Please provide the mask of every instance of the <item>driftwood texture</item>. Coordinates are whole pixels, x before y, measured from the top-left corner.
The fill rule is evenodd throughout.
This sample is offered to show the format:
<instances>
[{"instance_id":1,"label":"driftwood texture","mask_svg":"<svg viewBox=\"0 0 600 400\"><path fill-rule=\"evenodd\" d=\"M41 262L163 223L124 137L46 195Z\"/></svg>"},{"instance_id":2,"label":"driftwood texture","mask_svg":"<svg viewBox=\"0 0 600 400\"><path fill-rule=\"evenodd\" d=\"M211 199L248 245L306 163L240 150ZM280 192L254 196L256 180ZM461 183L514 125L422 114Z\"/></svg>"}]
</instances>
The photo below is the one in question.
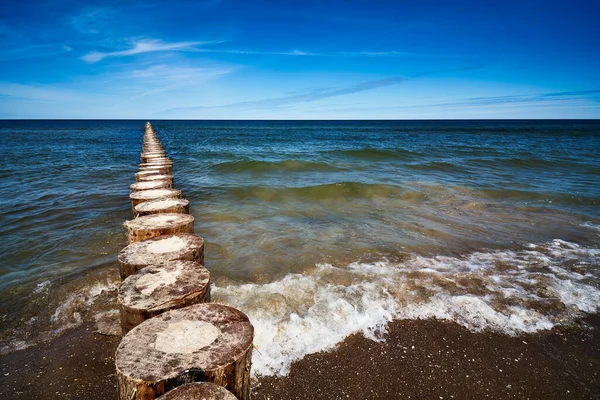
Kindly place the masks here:
<instances>
[{"instance_id":1,"label":"driftwood texture","mask_svg":"<svg viewBox=\"0 0 600 400\"><path fill-rule=\"evenodd\" d=\"M140 203L134 207L134 212L138 217L146 215L162 213L176 213L189 214L189 201L185 199L157 199Z\"/></svg>"},{"instance_id":2,"label":"driftwood texture","mask_svg":"<svg viewBox=\"0 0 600 400\"><path fill-rule=\"evenodd\" d=\"M149 159L146 161L142 161L140 164L140 165L145 164L171 164L174 162L168 157L164 156L164 157L153 158Z\"/></svg>"},{"instance_id":3,"label":"driftwood texture","mask_svg":"<svg viewBox=\"0 0 600 400\"><path fill-rule=\"evenodd\" d=\"M153 180L138 182L131 184L130 187L131 192L135 192L145 190L159 189L166 188L172 188L172 180L161 179L163 180Z\"/></svg>"},{"instance_id":4,"label":"driftwood texture","mask_svg":"<svg viewBox=\"0 0 600 400\"><path fill-rule=\"evenodd\" d=\"M196 382L190 383L178 387L170 391L158 398L158 400L237 400L233 394L222 387L208 382Z\"/></svg>"},{"instance_id":5,"label":"driftwood texture","mask_svg":"<svg viewBox=\"0 0 600 400\"><path fill-rule=\"evenodd\" d=\"M166 234L185 233L194 233L194 217L188 214L170 213L161 213L159 214L152 214L139 217L129 221L126 221L124 225L128 231L128 239L130 244Z\"/></svg>"},{"instance_id":6,"label":"driftwood texture","mask_svg":"<svg viewBox=\"0 0 600 400\"><path fill-rule=\"evenodd\" d=\"M144 154L140 156L141 163L145 163L152 162L168 160L168 159L165 154L159 153L142 153Z\"/></svg>"},{"instance_id":7,"label":"driftwood texture","mask_svg":"<svg viewBox=\"0 0 600 400\"><path fill-rule=\"evenodd\" d=\"M252 346L254 329L247 316L239 310L223 305L210 303L189 306L182 309L169 311L148 320L134 328L124 336L115 354L119 400L144 399L153 399L174 388L190 382L205 381L224 387L241 400L250 400L250 377Z\"/></svg>"},{"instance_id":8,"label":"driftwood texture","mask_svg":"<svg viewBox=\"0 0 600 400\"><path fill-rule=\"evenodd\" d=\"M131 193L129 197L130 197L132 205L132 214L135 215L135 206L142 202L156 199L167 198L181 198L181 190L164 188L162 189L144 190Z\"/></svg>"},{"instance_id":9,"label":"driftwood texture","mask_svg":"<svg viewBox=\"0 0 600 400\"><path fill-rule=\"evenodd\" d=\"M149 266L126 278L119 287L118 298L123 335L133 328L146 320L170 310L177 309L196 304L210 302L210 272L200 264L192 261L182 261L178 260L168 262L163 265Z\"/></svg>"},{"instance_id":10,"label":"driftwood texture","mask_svg":"<svg viewBox=\"0 0 600 400\"><path fill-rule=\"evenodd\" d=\"M140 172L158 172L159 174L172 175L173 173L173 168L172 164L166 164L162 165L154 164L146 164L143 167L141 163L139 168Z\"/></svg>"},{"instance_id":11,"label":"driftwood texture","mask_svg":"<svg viewBox=\"0 0 600 400\"><path fill-rule=\"evenodd\" d=\"M145 176L136 177L136 181L138 182L157 181L169 181L173 186L174 179L173 175L157 174L148 174Z\"/></svg>"},{"instance_id":12,"label":"driftwood texture","mask_svg":"<svg viewBox=\"0 0 600 400\"><path fill-rule=\"evenodd\" d=\"M155 170L146 170L138 172L135 175L136 181L142 181L142 179L148 177L152 176L163 175L163 176L165 175L160 172ZM173 176L171 175L166 175L169 176Z\"/></svg>"},{"instance_id":13,"label":"driftwood texture","mask_svg":"<svg viewBox=\"0 0 600 400\"><path fill-rule=\"evenodd\" d=\"M124 248L117 257L119 264L121 280L150 265L162 265L169 261L176 260L180 260L195 261L201 264L204 264L204 241L201 237L190 234L176 234L172 235L162 235L145 241L132 243Z\"/></svg>"}]
</instances>

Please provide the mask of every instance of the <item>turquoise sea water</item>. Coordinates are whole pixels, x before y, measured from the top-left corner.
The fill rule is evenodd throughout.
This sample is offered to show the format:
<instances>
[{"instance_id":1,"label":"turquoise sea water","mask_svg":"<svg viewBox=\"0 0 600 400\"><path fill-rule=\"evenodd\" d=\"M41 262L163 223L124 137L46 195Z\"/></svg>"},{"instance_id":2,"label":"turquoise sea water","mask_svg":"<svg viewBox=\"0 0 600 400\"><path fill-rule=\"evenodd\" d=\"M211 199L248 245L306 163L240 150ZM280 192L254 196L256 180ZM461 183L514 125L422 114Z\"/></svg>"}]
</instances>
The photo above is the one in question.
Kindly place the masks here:
<instances>
[{"instance_id":1,"label":"turquoise sea water","mask_svg":"<svg viewBox=\"0 0 600 400\"><path fill-rule=\"evenodd\" d=\"M196 232L206 239L206 264L213 276L215 300L230 303L247 312L257 327L257 346L267 343L254 363L261 374L285 374L290 362L310 352L328 348L357 330L374 339L380 339L390 318L439 318L453 320L474 330L491 329L511 334L547 329L598 311L600 288L600 121L277 121L151 121L174 164L175 185L191 203ZM5 352L29 346L86 321L115 320L116 254L127 244L122 223L131 217L128 195L139 161L144 121L0 121L2 168L0 172L0 256L0 346ZM306 340L289 344L300 332Z\"/></svg>"}]
</instances>

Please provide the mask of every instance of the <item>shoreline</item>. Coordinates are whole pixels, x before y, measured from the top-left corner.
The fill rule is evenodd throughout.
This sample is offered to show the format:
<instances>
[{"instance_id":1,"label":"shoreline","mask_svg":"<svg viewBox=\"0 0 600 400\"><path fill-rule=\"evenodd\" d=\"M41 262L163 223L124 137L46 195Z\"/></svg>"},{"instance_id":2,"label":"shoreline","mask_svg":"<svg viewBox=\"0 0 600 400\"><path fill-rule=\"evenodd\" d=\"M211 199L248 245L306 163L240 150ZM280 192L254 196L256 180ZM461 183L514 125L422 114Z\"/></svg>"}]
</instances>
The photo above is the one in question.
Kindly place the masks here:
<instances>
[{"instance_id":1,"label":"shoreline","mask_svg":"<svg viewBox=\"0 0 600 400\"><path fill-rule=\"evenodd\" d=\"M521 335L513 337L491 332L473 333L455 323L436 320L396 320L389 324L385 342L377 343L355 334L348 338L332 351L309 355L292 365L291 373L285 378L263 378L254 392L254 399L356 399L481 399L600 399L600 315L596 314L581 321L579 327L558 327L553 330Z\"/></svg>"},{"instance_id":2,"label":"shoreline","mask_svg":"<svg viewBox=\"0 0 600 400\"><path fill-rule=\"evenodd\" d=\"M292 364L291 373L285 377L262 377L254 382L253 396L255 400L280 399L395 399L399 398L444 399L488 398L493 399L600 399L600 314L587 316L576 325L512 337L493 332L473 333L455 323L436 320L397 320L390 323L384 342L374 342L358 334L348 337L333 350L309 355ZM87 324L67 332L51 341L23 350L0 356L0 397L11 399L48 398L52 399L116 398L116 380L114 366L114 352L120 340L119 336L106 336L94 333L91 325Z\"/></svg>"}]
</instances>

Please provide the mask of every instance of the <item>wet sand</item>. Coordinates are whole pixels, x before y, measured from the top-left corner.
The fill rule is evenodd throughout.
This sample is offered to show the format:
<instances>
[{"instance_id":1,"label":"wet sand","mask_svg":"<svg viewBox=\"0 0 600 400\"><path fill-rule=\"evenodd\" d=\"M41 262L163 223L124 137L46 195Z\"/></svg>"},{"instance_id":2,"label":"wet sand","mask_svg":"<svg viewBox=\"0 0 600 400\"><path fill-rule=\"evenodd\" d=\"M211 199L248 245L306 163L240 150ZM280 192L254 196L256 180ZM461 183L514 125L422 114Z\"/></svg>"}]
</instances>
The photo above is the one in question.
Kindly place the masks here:
<instances>
[{"instance_id":1,"label":"wet sand","mask_svg":"<svg viewBox=\"0 0 600 400\"><path fill-rule=\"evenodd\" d=\"M397 321L391 324L385 343L376 343L357 335L350 337L333 352L310 355L293 365L289 377L263 379L254 392L256 400L269 399L481 399L600 399L600 317L594 316L584 321L581 328L560 328L537 334L512 337L491 333L472 333L454 323L435 321Z\"/></svg>"},{"instance_id":2,"label":"wet sand","mask_svg":"<svg viewBox=\"0 0 600 400\"><path fill-rule=\"evenodd\" d=\"M310 355L292 365L290 376L283 378L263 378L256 382L253 393L255 400L280 399L495 399L600 399L600 316L596 315L583 320L578 326L557 328L548 332L510 337L493 333L473 333L453 323L437 321L396 321L390 324L385 342L376 343L357 335L351 336L333 351ZM103 336L93 332L89 325L69 332L48 343L0 357L0 397L7 399L67 399L116 398L113 354L119 341L119 337Z\"/></svg>"},{"instance_id":3,"label":"wet sand","mask_svg":"<svg viewBox=\"0 0 600 400\"><path fill-rule=\"evenodd\" d=\"M114 353L121 339L117 336L107 336L94 333L91 324L67 332L50 342L0 357L0 399L117 399Z\"/></svg>"}]
</instances>

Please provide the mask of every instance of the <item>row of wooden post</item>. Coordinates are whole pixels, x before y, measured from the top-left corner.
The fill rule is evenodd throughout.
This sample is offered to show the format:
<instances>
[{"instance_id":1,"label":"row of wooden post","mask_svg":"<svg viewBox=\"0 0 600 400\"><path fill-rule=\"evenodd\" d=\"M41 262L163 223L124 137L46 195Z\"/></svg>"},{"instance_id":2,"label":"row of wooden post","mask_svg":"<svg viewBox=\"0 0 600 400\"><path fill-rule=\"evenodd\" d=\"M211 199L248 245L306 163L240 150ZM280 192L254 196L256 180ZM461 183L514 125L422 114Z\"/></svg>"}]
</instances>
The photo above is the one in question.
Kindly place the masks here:
<instances>
[{"instance_id":1,"label":"row of wooden post","mask_svg":"<svg viewBox=\"0 0 600 400\"><path fill-rule=\"evenodd\" d=\"M122 250L118 257L121 280L118 297L123 338L115 354L119 400L184 399L250 399L250 372L254 329L247 316L242 312L231 307L210 302L210 273L204 266L204 239L194 234L194 218L189 213L189 201L182 198L182 192L174 188L173 164L166 154L150 122L146 123L139 172L135 174L136 182L131 185L132 220L126 222L129 245Z\"/></svg>"}]
</instances>

